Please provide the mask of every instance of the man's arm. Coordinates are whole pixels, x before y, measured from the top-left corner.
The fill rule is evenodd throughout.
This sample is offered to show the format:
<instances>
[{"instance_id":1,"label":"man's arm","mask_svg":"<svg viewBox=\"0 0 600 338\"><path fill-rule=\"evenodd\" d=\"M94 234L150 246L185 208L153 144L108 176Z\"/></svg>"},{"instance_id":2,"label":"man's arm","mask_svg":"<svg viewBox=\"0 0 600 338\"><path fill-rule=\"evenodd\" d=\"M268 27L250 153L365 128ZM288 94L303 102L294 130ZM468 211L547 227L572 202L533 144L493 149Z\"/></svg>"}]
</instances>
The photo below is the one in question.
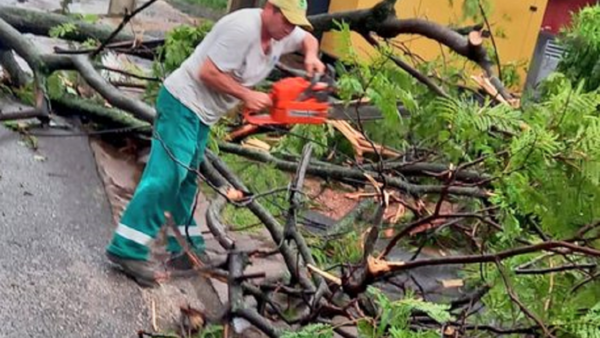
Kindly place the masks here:
<instances>
[{"instance_id":1,"label":"man's arm","mask_svg":"<svg viewBox=\"0 0 600 338\"><path fill-rule=\"evenodd\" d=\"M302 44L302 49L305 56L304 62L305 64L305 68L307 72L309 77L312 77L315 73L322 74L325 72L325 65L321 61L318 56L319 50L319 44L317 39L311 34L307 32L304 37Z\"/></svg>"},{"instance_id":2,"label":"man's arm","mask_svg":"<svg viewBox=\"0 0 600 338\"><path fill-rule=\"evenodd\" d=\"M205 84L213 89L233 96L241 100L245 100L245 99L251 90L243 86L235 80L233 78L230 74L222 72L217 67L210 58L207 58L200 69L199 79Z\"/></svg>"},{"instance_id":3,"label":"man's arm","mask_svg":"<svg viewBox=\"0 0 600 338\"><path fill-rule=\"evenodd\" d=\"M243 86L235 80L233 78L230 74L222 72L217 67L209 57L208 57L200 68L199 78L204 84L217 91L234 96L244 102L248 108L254 111L258 111L272 105L269 95L264 93L255 91Z\"/></svg>"}]
</instances>

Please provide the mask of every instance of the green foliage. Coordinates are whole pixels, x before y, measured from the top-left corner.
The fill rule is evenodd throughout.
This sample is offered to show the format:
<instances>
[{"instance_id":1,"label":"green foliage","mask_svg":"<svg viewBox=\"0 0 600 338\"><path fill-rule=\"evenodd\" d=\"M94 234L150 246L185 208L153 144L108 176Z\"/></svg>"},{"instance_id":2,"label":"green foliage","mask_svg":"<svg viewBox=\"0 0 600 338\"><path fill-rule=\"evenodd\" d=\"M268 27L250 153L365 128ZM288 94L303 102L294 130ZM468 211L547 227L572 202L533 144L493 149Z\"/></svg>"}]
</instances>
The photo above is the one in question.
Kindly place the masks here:
<instances>
[{"instance_id":1,"label":"green foliage","mask_svg":"<svg viewBox=\"0 0 600 338\"><path fill-rule=\"evenodd\" d=\"M331 326L324 324L311 324L303 327L302 326L302 330L295 332L290 331L283 334L281 338L333 338L333 329Z\"/></svg>"},{"instance_id":2,"label":"green foliage","mask_svg":"<svg viewBox=\"0 0 600 338\"><path fill-rule=\"evenodd\" d=\"M268 164L250 161L234 155L226 154L219 155L236 175L243 181L250 191L261 192L266 192L278 188L286 187L289 183L290 177L288 174L283 172ZM224 223L230 225L235 229L242 228L257 224L260 224L260 220L247 208L237 208L231 205L227 205L223 213L222 219ZM284 211L288 204L286 199L287 195L285 191L266 196L259 200L268 211L274 215L279 215Z\"/></svg>"},{"instance_id":3,"label":"green foliage","mask_svg":"<svg viewBox=\"0 0 600 338\"><path fill-rule=\"evenodd\" d=\"M482 6L488 18L492 10L492 1L480 0L463 0L461 10L462 8L462 19L470 19L474 21L480 22L483 20L483 16L481 14L480 6Z\"/></svg>"},{"instance_id":4,"label":"green foliage","mask_svg":"<svg viewBox=\"0 0 600 338\"><path fill-rule=\"evenodd\" d=\"M207 325L202 331L197 334L194 338L218 338L223 337L223 335L224 329L222 325Z\"/></svg>"},{"instance_id":5,"label":"green foliage","mask_svg":"<svg viewBox=\"0 0 600 338\"><path fill-rule=\"evenodd\" d=\"M521 84L521 77L519 73L519 69L523 69L527 66L527 62L524 61L520 62L512 62L506 63L502 65L502 83L508 88L515 88Z\"/></svg>"},{"instance_id":6,"label":"green foliage","mask_svg":"<svg viewBox=\"0 0 600 338\"><path fill-rule=\"evenodd\" d=\"M409 320L413 311L422 311L439 323L443 324L453 319L449 312L449 306L426 302L415 298L408 293L404 299L392 301L378 289L371 287L368 290L369 295L373 297L376 304L379 307L378 316L374 318L369 317L361 319L358 326L360 337L377 338L389 337L396 338L406 338L411 337L428 338L439 337L439 333L434 330L426 330L414 331L409 328Z\"/></svg>"},{"instance_id":7,"label":"green foliage","mask_svg":"<svg viewBox=\"0 0 600 338\"><path fill-rule=\"evenodd\" d=\"M203 21L200 25L196 26L182 25L177 27L170 31L165 38L165 44L159 49L159 56L164 57L164 61L162 63L165 72L171 72L179 67L183 62L194 50L210 30L214 23L210 21Z\"/></svg>"},{"instance_id":8,"label":"green foliage","mask_svg":"<svg viewBox=\"0 0 600 338\"><path fill-rule=\"evenodd\" d=\"M152 66L152 70L153 76L163 79L167 77L170 73L177 69L193 52L198 45L211 29L214 23L208 20L204 20L199 26L181 25L169 31L165 37L165 42L158 50L158 55ZM149 102L154 102L157 96L159 88L163 84L160 82L150 82L146 90L145 100Z\"/></svg>"},{"instance_id":9,"label":"green foliage","mask_svg":"<svg viewBox=\"0 0 600 338\"><path fill-rule=\"evenodd\" d=\"M317 237L313 239L308 239L307 241L312 251L312 253L316 263L321 266L327 266L339 264L356 264L361 261L363 252L361 246L362 240L361 242L360 234L356 231L351 231L335 239L323 242L322 237Z\"/></svg>"},{"instance_id":10,"label":"green foliage","mask_svg":"<svg viewBox=\"0 0 600 338\"><path fill-rule=\"evenodd\" d=\"M187 2L196 5L205 6L209 8L218 9L222 10L227 8L228 2L227 0L184 0Z\"/></svg>"},{"instance_id":11,"label":"green foliage","mask_svg":"<svg viewBox=\"0 0 600 338\"><path fill-rule=\"evenodd\" d=\"M567 323L567 331L577 337L584 338L596 338L600 337L600 302L593 307L589 310L587 314L580 319L573 322Z\"/></svg>"},{"instance_id":12,"label":"green foliage","mask_svg":"<svg viewBox=\"0 0 600 338\"><path fill-rule=\"evenodd\" d=\"M50 37L57 38L59 38L63 37L68 34L71 33L75 32L77 28L76 27L74 23L69 22L56 26L52 27L49 32Z\"/></svg>"},{"instance_id":13,"label":"green foliage","mask_svg":"<svg viewBox=\"0 0 600 338\"><path fill-rule=\"evenodd\" d=\"M557 70L565 74L573 82L584 82L586 91L597 89L600 85L600 4L595 4L583 8L572 16L572 25L567 29L562 31L562 35L558 40L565 50L564 54L558 65Z\"/></svg>"},{"instance_id":14,"label":"green foliage","mask_svg":"<svg viewBox=\"0 0 600 338\"><path fill-rule=\"evenodd\" d=\"M574 236L581 227L598 220L600 213L600 117L598 111L600 92L589 88L586 83L577 83L569 74L555 73L540 85L540 95L536 102L523 101L520 108L475 99L473 95L445 86L450 98L435 97L425 88L383 57L389 50L383 47L379 56L363 62L351 53L338 65L339 85L345 100L367 97L383 111L385 119L377 124L364 124L367 135L376 141L406 151L415 145L435 153L430 160L458 165L482 159L471 167L495 178L491 183L489 203L498 208L497 220L503 229L485 238L486 251L507 250L521 245L517 239L539 242L534 226L555 239L565 239ZM587 276L578 271L536 275L516 275L513 270L541 255L537 253L506 259L503 263L511 288L515 294L536 316L549 325L556 325L566 336L593 337L598 311L592 311L600 296L600 286L591 283L575 292L570 289ZM532 322L508 296L503 279L495 264L483 264L482 269L485 281L494 287L483 299L487 310L471 320L479 323L493 323L501 327L529 326ZM459 70L432 62L422 65L421 72L437 71L450 83L460 83L462 77ZM381 324L365 320L361 325L361 334L371 337L383 334ZM536 267L547 268L570 264L560 255L538 261ZM504 68L503 78L509 82L516 81L517 64ZM466 273L467 283L481 283L479 266ZM400 322L404 315L400 310L384 312L386 321ZM390 328L388 332L396 337L412 336L431 332L417 333ZM392 107L399 102L405 105L410 113L400 118ZM317 252L320 259L332 259L331 253ZM590 21L588 30L598 29ZM341 25L341 30L347 32L347 27Z\"/></svg>"},{"instance_id":15,"label":"green foliage","mask_svg":"<svg viewBox=\"0 0 600 338\"><path fill-rule=\"evenodd\" d=\"M334 131L333 127L327 124L319 125L305 125L299 124L292 127L289 134L283 137L272 150L273 152L284 151L297 155L301 155L304 146L309 140L313 142L313 156L317 157L321 157L325 155L330 151L331 143L334 135Z\"/></svg>"}]
</instances>

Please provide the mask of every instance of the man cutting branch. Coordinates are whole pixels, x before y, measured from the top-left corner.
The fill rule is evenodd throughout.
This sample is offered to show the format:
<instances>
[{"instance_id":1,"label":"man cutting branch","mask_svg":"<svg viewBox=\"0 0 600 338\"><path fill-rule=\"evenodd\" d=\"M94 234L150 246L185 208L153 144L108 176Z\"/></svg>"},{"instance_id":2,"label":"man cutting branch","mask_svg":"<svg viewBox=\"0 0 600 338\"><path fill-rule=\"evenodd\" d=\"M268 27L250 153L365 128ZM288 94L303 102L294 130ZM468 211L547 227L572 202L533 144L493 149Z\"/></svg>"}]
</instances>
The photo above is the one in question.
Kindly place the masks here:
<instances>
[{"instance_id":1,"label":"man cutting branch","mask_svg":"<svg viewBox=\"0 0 600 338\"><path fill-rule=\"evenodd\" d=\"M225 16L218 21L189 58L167 78L159 92L156 104L157 114L154 126L155 137L152 141L150 157L137 188L119 223L106 250L108 258L142 286L156 286L162 275L149 258L149 245L156 237L165 222L164 213L170 212L181 233L184 234L197 188L197 175L184 166L198 168L203 158L210 127L216 123L221 117L241 102L251 110L258 111L273 105L269 95L251 88L266 78L274 68L282 55L294 52L303 52L305 68L309 76L324 73L325 67L318 57L318 40L306 30L312 28L306 17L306 0L268 0L263 9L257 8L239 10ZM168 238L168 251L172 254L167 266L182 269L191 268L191 264L171 232ZM200 229L192 217L188 231L198 255L204 257L204 242Z\"/></svg>"}]
</instances>

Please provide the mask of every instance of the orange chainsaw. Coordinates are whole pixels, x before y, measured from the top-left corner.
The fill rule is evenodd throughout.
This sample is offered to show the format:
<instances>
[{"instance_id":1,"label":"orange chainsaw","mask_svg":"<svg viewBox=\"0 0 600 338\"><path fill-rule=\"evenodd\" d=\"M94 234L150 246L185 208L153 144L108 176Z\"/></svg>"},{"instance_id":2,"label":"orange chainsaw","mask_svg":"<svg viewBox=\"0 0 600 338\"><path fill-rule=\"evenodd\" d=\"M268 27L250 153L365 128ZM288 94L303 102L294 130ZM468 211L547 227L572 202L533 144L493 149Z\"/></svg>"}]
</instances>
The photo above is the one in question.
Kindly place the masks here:
<instances>
[{"instance_id":1,"label":"orange chainsaw","mask_svg":"<svg viewBox=\"0 0 600 338\"><path fill-rule=\"evenodd\" d=\"M285 78L274 83L270 95L273 105L265 112L256 112L244 107L243 116L249 124L260 125L320 124L330 120L364 120L382 119L382 113L372 105L365 105L345 107L342 102L334 102L330 95L336 90L332 78L328 77L328 81L320 81L320 77L314 77L309 80L304 77L298 76Z\"/></svg>"}]
</instances>

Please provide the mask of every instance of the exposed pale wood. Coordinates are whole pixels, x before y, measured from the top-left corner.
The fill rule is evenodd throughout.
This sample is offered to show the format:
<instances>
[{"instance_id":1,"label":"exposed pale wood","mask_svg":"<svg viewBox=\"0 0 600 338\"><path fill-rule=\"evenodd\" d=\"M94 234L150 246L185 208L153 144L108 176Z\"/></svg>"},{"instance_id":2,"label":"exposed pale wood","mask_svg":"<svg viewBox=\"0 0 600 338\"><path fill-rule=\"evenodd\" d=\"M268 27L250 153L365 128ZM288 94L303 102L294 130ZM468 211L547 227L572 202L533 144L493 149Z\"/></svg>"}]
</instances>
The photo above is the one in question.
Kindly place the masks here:
<instances>
[{"instance_id":1,"label":"exposed pale wood","mask_svg":"<svg viewBox=\"0 0 600 338\"><path fill-rule=\"evenodd\" d=\"M480 31L473 31L468 34L469 43L473 46L480 46L483 44L483 40L482 35Z\"/></svg>"},{"instance_id":2,"label":"exposed pale wood","mask_svg":"<svg viewBox=\"0 0 600 338\"><path fill-rule=\"evenodd\" d=\"M324 278L329 281L341 286L342 282L340 278L335 276L316 267L310 264L307 264L307 268L312 271L312 272L322 276Z\"/></svg>"},{"instance_id":3,"label":"exposed pale wood","mask_svg":"<svg viewBox=\"0 0 600 338\"><path fill-rule=\"evenodd\" d=\"M369 142L364 136L350 125L347 121L337 120L331 120L327 122L342 133L351 144L355 152L356 160L362 162L365 153L373 153L377 152L384 157L396 157L400 155L398 152L378 144Z\"/></svg>"}]
</instances>

